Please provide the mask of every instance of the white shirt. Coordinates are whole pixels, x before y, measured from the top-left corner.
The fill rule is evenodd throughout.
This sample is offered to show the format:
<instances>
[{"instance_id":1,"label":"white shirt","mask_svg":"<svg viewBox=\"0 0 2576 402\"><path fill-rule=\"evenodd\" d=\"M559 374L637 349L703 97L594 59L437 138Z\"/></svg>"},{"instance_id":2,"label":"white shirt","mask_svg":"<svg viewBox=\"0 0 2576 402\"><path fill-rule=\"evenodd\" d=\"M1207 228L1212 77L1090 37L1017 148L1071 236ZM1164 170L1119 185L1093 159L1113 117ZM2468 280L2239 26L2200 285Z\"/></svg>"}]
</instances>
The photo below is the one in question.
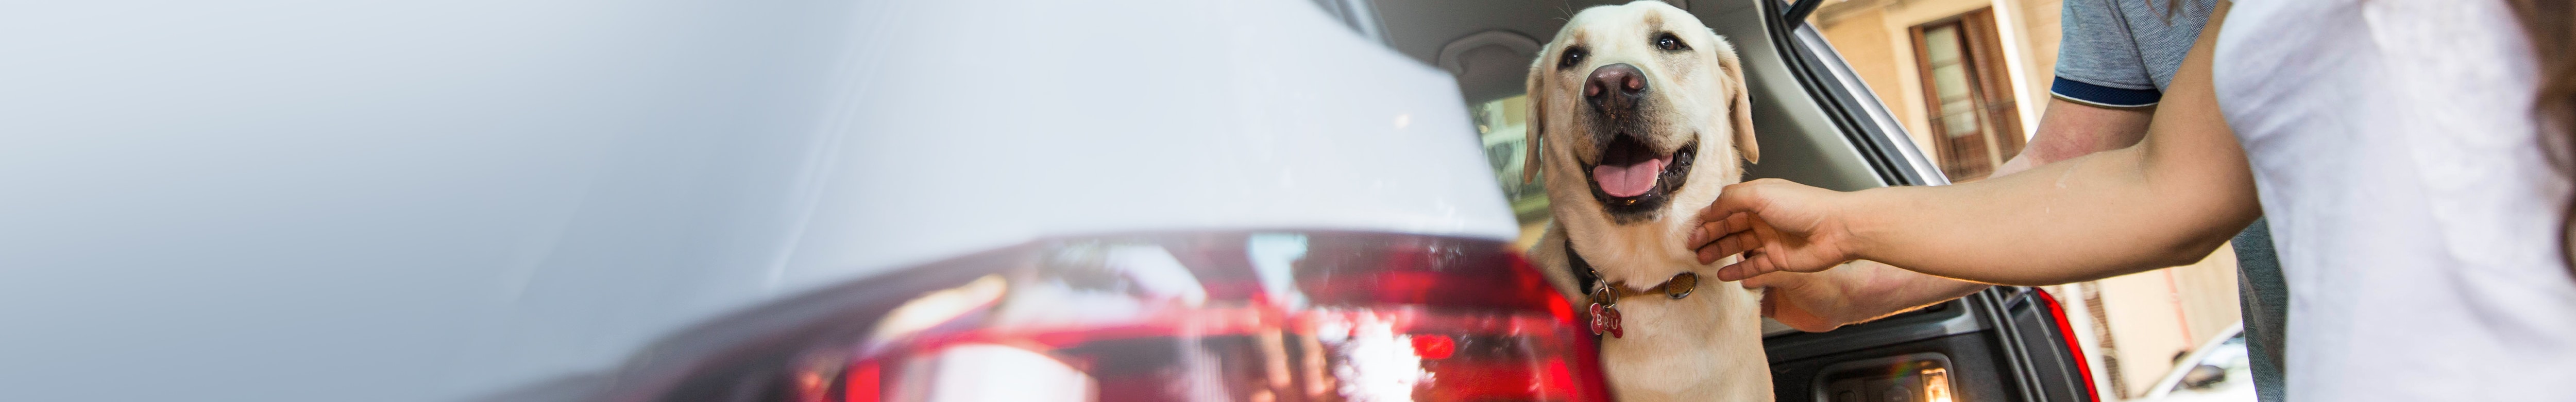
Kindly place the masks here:
<instances>
[{"instance_id":1,"label":"white shirt","mask_svg":"<svg viewBox=\"0 0 2576 402\"><path fill-rule=\"evenodd\" d=\"M2226 17L2215 53L2213 72L2219 103L2248 153L2264 212L2269 219L2290 294L2285 342L2287 398L2303 401L2576 400L2576 286L2559 257L2558 227L2570 185L2548 164L2530 111L2538 77L2524 34L2504 2L2488 0L2243 0Z\"/></svg>"}]
</instances>

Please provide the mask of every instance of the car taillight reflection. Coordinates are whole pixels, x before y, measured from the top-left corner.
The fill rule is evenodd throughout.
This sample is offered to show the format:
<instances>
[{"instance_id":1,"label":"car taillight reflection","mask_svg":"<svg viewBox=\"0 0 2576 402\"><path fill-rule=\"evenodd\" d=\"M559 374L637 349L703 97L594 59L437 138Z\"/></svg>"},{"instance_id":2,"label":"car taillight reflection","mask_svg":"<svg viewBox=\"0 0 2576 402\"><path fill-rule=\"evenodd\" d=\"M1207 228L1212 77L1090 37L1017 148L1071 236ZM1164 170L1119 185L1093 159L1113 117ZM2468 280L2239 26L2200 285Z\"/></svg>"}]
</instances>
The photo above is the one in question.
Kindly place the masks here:
<instances>
[{"instance_id":1,"label":"car taillight reflection","mask_svg":"<svg viewBox=\"0 0 2576 402\"><path fill-rule=\"evenodd\" d=\"M754 392L799 401L1606 401L1592 347L1563 298L1502 242L1425 236L1337 232L1154 235L1051 241L1028 246L1015 263L958 286L922 292L877 319L865 337L808 347L788 359L787 392Z\"/></svg>"}]
</instances>

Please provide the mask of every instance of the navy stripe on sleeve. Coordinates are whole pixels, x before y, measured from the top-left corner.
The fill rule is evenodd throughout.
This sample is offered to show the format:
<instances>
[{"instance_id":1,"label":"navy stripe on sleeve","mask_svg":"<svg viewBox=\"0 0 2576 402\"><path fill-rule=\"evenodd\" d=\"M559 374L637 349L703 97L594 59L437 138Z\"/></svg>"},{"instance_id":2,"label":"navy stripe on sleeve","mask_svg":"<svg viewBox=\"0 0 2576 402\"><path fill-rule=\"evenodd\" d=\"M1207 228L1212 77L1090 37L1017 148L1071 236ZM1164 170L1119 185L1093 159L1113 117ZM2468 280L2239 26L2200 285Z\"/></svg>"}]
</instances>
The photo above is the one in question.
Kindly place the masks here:
<instances>
[{"instance_id":1,"label":"navy stripe on sleeve","mask_svg":"<svg viewBox=\"0 0 2576 402\"><path fill-rule=\"evenodd\" d=\"M2160 91L2149 89L2123 89L2091 84L2059 77L2054 79L2050 90L2053 96L2081 103L2107 107L2139 107L2155 105L2161 97Z\"/></svg>"}]
</instances>

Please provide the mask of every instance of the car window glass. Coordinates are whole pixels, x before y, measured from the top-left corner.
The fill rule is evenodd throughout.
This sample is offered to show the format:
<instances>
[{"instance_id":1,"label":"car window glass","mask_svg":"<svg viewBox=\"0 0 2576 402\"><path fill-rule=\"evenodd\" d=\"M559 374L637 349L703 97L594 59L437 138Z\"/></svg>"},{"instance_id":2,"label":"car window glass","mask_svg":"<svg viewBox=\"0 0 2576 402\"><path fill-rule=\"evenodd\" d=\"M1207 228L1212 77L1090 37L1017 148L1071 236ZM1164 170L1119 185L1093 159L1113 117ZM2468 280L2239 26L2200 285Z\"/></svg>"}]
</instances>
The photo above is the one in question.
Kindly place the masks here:
<instances>
[{"instance_id":1,"label":"car window glass","mask_svg":"<svg viewBox=\"0 0 2576 402\"><path fill-rule=\"evenodd\" d=\"M1529 108L1526 95L1516 95L1496 100L1471 104L1469 108L1487 159L1522 228L1519 244L1525 247L1534 242L1548 222L1548 202L1544 189L1545 177L1541 176L1528 181L1523 180L1525 169L1535 169L1526 165L1525 152L1529 151L1525 123Z\"/></svg>"}]
</instances>

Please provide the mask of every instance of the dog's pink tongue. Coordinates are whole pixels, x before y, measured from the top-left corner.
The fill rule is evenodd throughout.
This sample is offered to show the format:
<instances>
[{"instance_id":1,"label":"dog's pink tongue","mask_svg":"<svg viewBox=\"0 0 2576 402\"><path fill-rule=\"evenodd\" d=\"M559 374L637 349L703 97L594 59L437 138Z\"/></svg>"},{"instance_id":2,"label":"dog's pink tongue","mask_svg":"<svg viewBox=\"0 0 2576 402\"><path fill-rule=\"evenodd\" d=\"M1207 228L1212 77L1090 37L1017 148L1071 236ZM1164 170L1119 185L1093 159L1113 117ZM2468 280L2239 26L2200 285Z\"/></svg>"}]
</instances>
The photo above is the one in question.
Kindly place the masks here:
<instances>
[{"instance_id":1,"label":"dog's pink tongue","mask_svg":"<svg viewBox=\"0 0 2576 402\"><path fill-rule=\"evenodd\" d=\"M1605 193L1614 197L1632 197L1644 194L1652 190L1664 165L1663 159L1650 159L1643 162L1626 166L1595 166L1592 173L1594 180Z\"/></svg>"}]
</instances>

